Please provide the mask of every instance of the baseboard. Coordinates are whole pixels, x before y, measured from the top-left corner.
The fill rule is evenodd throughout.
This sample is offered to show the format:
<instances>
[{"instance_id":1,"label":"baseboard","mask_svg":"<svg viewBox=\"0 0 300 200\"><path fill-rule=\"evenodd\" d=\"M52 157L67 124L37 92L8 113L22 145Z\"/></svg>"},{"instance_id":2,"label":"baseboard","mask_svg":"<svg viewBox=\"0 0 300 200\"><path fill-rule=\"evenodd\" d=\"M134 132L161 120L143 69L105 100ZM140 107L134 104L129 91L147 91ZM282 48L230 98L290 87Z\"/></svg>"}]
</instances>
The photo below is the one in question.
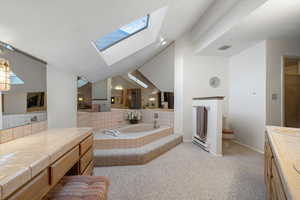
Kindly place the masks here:
<instances>
[{"instance_id":1,"label":"baseboard","mask_svg":"<svg viewBox=\"0 0 300 200\"><path fill-rule=\"evenodd\" d=\"M261 154L264 154L264 152L253 147L251 147L251 146L240 142L236 140L231 140L234 142L240 145L250 149Z\"/></svg>"},{"instance_id":2,"label":"baseboard","mask_svg":"<svg viewBox=\"0 0 300 200\"><path fill-rule=\"evenodd\" d=\"M234 135L232 134L223 134L222 137L222 139L231 139L231 140L235 139Z\"/></svg>"}]
</instances>

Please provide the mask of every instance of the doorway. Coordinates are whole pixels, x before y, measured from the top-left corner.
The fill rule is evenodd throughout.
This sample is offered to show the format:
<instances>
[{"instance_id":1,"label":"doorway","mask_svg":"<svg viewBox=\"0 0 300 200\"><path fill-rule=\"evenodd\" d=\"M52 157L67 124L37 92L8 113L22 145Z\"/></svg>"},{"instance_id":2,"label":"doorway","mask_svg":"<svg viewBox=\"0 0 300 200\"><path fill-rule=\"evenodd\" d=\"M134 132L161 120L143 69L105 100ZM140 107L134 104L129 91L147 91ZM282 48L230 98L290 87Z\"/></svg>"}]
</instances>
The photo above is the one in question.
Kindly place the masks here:
<instances>
[{"instance_id":1,"label":"doorway","mask_svg":"<svg viewBox=\"0 0 300 200\"><path fill-rule=\"evenodd\" d=\"M284 81L283 79L284 87L284 126L289 127L291 127L300 128L300 74L300 57L284 57L283 60L283 75Z\"/></svg>"}]
</instances>

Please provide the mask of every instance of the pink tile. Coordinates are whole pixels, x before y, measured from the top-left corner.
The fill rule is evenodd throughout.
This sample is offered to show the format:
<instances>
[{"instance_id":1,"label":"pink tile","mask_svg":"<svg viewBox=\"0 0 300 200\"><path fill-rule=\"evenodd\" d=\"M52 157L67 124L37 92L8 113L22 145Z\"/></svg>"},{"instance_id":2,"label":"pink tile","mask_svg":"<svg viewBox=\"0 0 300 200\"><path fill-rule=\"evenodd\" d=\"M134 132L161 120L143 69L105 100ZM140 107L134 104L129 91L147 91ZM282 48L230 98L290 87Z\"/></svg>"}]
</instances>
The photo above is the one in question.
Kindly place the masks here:
<instances>
[{"instance_id":1,"label":"pink tile","mask_svg":"<svg viewBox=\"0 0 300 200\"><path fill-rule=\"evenodd\" d=\"M13 134L13 138L15 139L19 138L24 137L24 126L20 126L20 127L13 128L12 130Z\"/></svg>"},{"instance_id":2,"label":"pink tile","mask_svg":"<svg viewBox=\"0 0 300 200\"><path fill-rule=\"evenodd\" d=\"M1 130L0 133L0 143L3 143L8 142L14 139L13 134L13 133L12 129L8 129L4 130Z\"/></svg>"}]
</instances>

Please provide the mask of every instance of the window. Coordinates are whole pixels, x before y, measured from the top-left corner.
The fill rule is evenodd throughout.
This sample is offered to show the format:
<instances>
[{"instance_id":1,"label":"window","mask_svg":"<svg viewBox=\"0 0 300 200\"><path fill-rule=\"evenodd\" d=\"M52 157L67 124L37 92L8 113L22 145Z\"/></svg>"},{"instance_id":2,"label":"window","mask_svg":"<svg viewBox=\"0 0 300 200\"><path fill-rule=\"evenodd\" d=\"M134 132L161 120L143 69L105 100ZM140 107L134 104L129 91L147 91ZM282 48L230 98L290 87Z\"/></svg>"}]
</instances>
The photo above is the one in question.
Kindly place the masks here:
<instances>
[{"instance_id":1,"label":"window","mask_svg":"<svg viewBox=\"0 0 300 200\"><path fill-rule=\"evenodd\" d=\"M121 41L145 29L148 27L149 19L149 15L147 15L132 22L122 27L117 30L106 35L95 41L94 43L96 47L99 51L103 51Z\"/></svg>"},{"instance_id":2,"label":"window","mask_svg":"<svg viewBox=\"0 0 300 200\"><path fill-rule=\"evenodd\" d=\"M19 85L24 84L24 81L19 78L14 72L11 72L10 75L10 84L15 85Z\"/></svg>"}]
</instances>

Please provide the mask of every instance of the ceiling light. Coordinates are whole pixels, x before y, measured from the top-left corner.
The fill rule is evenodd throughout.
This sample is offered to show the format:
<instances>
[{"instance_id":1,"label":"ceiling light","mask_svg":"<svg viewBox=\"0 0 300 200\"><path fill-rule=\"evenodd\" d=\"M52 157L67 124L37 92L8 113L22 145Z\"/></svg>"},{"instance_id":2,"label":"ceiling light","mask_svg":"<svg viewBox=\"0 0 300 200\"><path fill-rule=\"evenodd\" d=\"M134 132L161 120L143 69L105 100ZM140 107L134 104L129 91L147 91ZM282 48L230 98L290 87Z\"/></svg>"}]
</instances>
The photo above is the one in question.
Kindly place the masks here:
<instances>
[{"instance_id":1,"label":"ceiling light","mask_svg":"<svg viewBox=\"0 0 300 200\"><path fill-rule=\"evenodd\" d=\"M154 95L158 93L158 92L159 91L156 90L152 91L152 95L153 93Z\"/></svg>"},{"instance_id":2,"label":"ceiling light","mask_svg":"<svg viewBox=\"0 0 300 200\"><path fill-rule=\"evenodd\" d=\"M225 45L220 47L219 46L218 50L223 51L228 49L232 47L231 45Z\"/></svg>"},{"instance_id":3,"label":"ceiling light","mask_svg":"<svg viewBox=\"0 0 300 200\"><path fill-rule=\"evenodd\" d=\"M160 37L159 41L161 46L163 46L167 44L167 41L162 37Z\"/></svg>"},{"instance_id":4,"label":"ceiling light","mask_svg":"<svg viewBox=\"0 0 300 200\"><path fill-rule=\"evenodd\" d=\"M115 90L123 90L123 87L120 85L119 85L115 87Z\"/></svg>"},{"instance_id":5,"label":"ceiling light","mask_svg":"<svg viewBox=\"0 0 300 200\"><path fill-rule=\"evenodd\" d=\"M152 97L148 99L150 100L148 101L155 101L157 99L153 97Z\"/></svg>"}]
</instances>

